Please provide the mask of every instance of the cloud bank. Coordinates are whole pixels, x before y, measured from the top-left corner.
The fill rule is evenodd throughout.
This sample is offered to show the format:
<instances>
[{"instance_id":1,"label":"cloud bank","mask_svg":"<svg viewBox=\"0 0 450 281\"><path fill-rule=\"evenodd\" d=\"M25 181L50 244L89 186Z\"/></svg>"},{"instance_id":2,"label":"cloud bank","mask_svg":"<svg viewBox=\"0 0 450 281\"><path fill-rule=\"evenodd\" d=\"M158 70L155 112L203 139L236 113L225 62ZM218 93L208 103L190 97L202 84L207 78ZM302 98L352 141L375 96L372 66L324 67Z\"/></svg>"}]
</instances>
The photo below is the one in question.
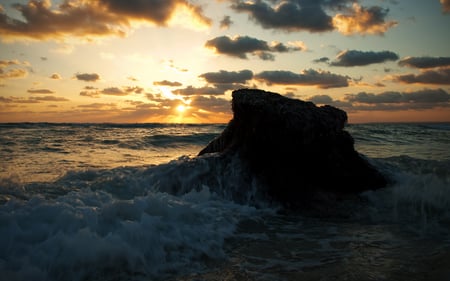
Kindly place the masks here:
<instances>
[{"instance_id":1,"label":"cloud bank","mask_svg":"<svg viewBox=\"0 0 450 281\"><path fill-rule=\"evenodd\" d=\"M416 68L432 68L439 67L450 66L450 57L406 57L402 59L397 63L401 66L406 66Z\"/></svg>"},{"instance_id":2,"label":"cloud bank","mask_svg":"<svg viewBox=\"0 0 450 281\"><path fill-rule=\"evenodd\" d=\"M382 34L398 23L395 21L386 21L389 10L378 6L364 7L351 0L292 0L280 1L262 0L250 2L251 1L239 1L233 0L231 8L238 12L247 13L250 19L261 25L264 29L278 29L290 32L296 31L325 32L336 30L346 35L361 34ZM338 11L337 15L329 15L326 11Z\"/></svg>"},{"instance_id":3,"label":"cloud bank","mask_svg":"<svg viewBox=\"0 0 450 281\"><path fill-rule=\"evenodd\" d=\"M204 15L201 7L190 3L186 0L148 0L144 1L140 0L65 0L59 5L53 5L51 0L40 1L36 0L29 0L27 4L16 3L11 6L21 15L19 19L6 14L4 9L0 9L0 29L1 37L8 40L23 39L45 40L50 39L63 39L68 36L81 37L114 36L124 37L134 22L146 22L161 26L166 26L178 10L183 9L188 12L193 19L207 26L211 26L211 20Z\"/></svg>"},{"instance_id":4,"label":"cloud bank","mask_svg":"<svg viewBox=\"0 0 450 281\"><path fill-rule=\"evenodd\" d=\"M268 84L289 85L318 86L316 87L320 88L325 89L331 88L342 87L346 87L349 85L348 80L351 79L347 76L344 76L337 74L332 73L328 71L308 69L309 70L304 70L300 73L296 73L289 71L283 71L279 70L275 71L264 71L254 76L256 79Z\"/></svg>"}]
</instances>

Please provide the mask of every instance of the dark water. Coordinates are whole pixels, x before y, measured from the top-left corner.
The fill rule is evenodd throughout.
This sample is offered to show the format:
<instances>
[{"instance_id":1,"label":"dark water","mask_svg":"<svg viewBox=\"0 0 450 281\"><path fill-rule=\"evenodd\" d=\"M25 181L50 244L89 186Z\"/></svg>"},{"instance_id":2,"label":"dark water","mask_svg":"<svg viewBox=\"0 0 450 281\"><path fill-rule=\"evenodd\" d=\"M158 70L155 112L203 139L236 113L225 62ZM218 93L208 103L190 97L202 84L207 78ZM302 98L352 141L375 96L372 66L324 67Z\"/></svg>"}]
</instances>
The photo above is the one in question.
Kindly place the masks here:
<instances>
[{"instance_id":1,"label":"dark water","mask_svg":"<svg viewBox=\"0 0 450 281\"><path fill-rule=\"evenodd\" d=\"M326 215L285 214L278 207L258 199L256 182L250 186L242 186L239 160L224 166L215 154L196 158L198 151L224 129L225 125L115 124L0 124L0 279L5 280L450 280L450 124L368 124L348 125L347 129L355 139L355 148L368 157L381 171L397 181L386 189L370 192L332 206Z\"/></svg>"}]
</instances>

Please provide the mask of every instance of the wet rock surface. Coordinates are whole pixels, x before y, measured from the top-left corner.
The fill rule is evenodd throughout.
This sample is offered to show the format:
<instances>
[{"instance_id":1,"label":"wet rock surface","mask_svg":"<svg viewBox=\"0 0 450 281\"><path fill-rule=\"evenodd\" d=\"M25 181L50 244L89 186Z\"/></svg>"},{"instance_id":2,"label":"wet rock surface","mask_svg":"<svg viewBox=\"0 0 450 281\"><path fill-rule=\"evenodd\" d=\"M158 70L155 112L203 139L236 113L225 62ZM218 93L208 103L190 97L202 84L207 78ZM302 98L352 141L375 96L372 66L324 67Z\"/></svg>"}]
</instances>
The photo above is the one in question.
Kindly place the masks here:
<instances>
[{"instance_id":1,"label":"wet rock surface","mask_svg":"<svg viewBox=\"0 0 450 281\"><path fill-rule=\"evenodd\" d=\"M291 207L299 206L321 197L338 196L358 193L366 190L380 188L386 186L388 180L380 173L361 155L354 148L354 141L352 137L344 128L347 121L347 115L345 111L327 105L319 107L312 103L285 97L280 94L252 89L241 89L233 92L232 99L233 118L229 123L220 136L211 141L199 154L218 152L225 156L237 154L255 177L267 187L267 195L277 201Z\"/></svg>"}]
</instances>

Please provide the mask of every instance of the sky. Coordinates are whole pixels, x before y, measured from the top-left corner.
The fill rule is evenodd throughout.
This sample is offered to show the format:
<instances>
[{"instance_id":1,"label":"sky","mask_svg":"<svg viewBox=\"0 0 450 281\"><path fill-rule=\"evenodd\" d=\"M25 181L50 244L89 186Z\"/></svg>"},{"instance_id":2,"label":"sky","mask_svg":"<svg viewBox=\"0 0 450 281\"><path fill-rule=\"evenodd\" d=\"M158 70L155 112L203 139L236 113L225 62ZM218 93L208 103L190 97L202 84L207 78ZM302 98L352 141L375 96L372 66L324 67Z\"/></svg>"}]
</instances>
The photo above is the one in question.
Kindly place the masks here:
<instances>
[{"instance_id":1,"label":"sky","mask_svg":"<svg viewBox=\"0 0 450 281\"><path fill-rule=\"evenodd\" d=\"M43 0L0 0L0 122L56 122L131 123L154 122L199 123L227 123L231 118L231 91L242 88L255 88L279 93L288 97L314 102L318 106L326 104L346 110L350 123L381 122L450 122L450 0L255 0L251 1L233 0Z\"/></svg>"}]
</instances>

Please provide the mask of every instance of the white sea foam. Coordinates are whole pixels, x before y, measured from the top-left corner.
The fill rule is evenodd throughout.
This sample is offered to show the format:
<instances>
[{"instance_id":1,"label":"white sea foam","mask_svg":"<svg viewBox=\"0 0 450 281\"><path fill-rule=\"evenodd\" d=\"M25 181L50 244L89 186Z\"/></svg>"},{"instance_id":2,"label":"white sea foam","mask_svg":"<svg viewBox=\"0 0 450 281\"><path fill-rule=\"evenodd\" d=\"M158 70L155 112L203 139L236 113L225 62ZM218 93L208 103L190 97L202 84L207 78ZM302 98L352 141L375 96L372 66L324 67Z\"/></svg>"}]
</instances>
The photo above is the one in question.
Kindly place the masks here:
<instances>
[{"instance_id":1,"label":"white sea foam","mask_svg":"<svg viewBox=\"0 0 450 281\"><path fill-rule=\"evenodd\" d=\"M206 187L198 191L193 191L178 197L165 193L153 192L127 200L119 199L104 191L92 191L88 189L69 193L63 196L50 200L36 196L25 201L13 199L0 207L0 271L4 280L117 280L118 274L124 274L133 280L148 279L149 277L162 278L167 274L177 272L201 271L207 261L225 258L222 247L224 239L232 234L239 218L252 215L254 208L215 198Z\"/></svg>"}]
</instances>

